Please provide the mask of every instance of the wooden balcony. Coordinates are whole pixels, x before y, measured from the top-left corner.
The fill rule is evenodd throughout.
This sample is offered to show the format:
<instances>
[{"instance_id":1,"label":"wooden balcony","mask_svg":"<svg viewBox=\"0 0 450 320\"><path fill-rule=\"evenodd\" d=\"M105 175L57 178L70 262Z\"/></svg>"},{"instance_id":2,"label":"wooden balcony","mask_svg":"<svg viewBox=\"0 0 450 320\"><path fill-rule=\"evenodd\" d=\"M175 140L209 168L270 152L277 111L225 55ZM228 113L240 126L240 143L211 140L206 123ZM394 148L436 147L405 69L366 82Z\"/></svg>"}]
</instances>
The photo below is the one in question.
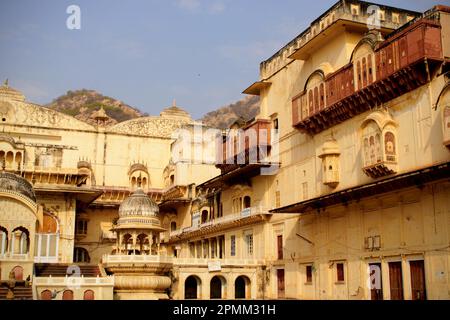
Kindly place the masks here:
<instances>
[{"instance_id":1,"label":"wooden balcony","mask_svg":"<svg viewBox=\"0 0 450 320\"><path fill-rule=\"evenodd\" d=\"M441 39L441 26L438 22L425 19L421 19L403 29L398 31L376 47L374 52L376 64L374 69L375 79L371 75L356 85L353 80L361 78L352 62L325 78L322 92L314 99L308 98L305 91L293 98L292 107L293 126L303 132L310 134L316 134L366 111L381 105L421 86L429 82L435 75L444 62Z\"/></svg>"},{"instance_id":2,"label":"wooden balcony","mask_svg":"<svg viewBox=\"0 0 450 320\"><path fill-rule=\"evenodd\" d=\"M231 129L227 134L223 136L222 146L218 148L216 163L216 167L221 169L222 174L229 172L243 165L262 162L270 152L271 146L271 121L260 119L242 128L236 129Z\"/></svg>"}]
</instances>

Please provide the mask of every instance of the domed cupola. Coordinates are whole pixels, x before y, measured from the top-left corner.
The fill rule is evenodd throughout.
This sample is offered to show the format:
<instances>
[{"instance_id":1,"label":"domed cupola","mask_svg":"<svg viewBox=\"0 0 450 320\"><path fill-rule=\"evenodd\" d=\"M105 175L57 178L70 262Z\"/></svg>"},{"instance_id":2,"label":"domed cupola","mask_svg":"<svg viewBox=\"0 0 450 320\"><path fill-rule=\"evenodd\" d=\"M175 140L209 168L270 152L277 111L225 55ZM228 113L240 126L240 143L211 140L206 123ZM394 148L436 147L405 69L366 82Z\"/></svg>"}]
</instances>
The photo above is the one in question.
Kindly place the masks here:
<instances>
[{"instance_id":1,"label":"domed cupola","mask_svg":"<svg viewBox=\"0 0 450 320\"><path fill-rule=\"evenodd\" d=\"M139 188L121 203L119 210L119 217L115 229L142 229L163 230L160 220L158 216L159 210L159 206L140 188Z\"/></svg>"},{"instance_id":2,"label":"domed cupola","mask_svg":"<svg viewBox=\"0 0 450 320\"><path fill-rule=\"evenodd\" d=\"M8 80L5 80L4 84L1 86L0 87L0 98L12 100L21 101L25 101L25 96L19 91L10 87L9 88Z\"/></svg>"},{"instance_id":3,"label":"domed cupola","mask_svg":"<svg viewBox=\"0 0 450 320\"><path fill-rule=\"evenodd\" d=\"M15 174L4 172L0 172L0 191L13 192L18 193L36 203L36 198L35 193L31 184L25 179Z\"/></svg>"}]
</instances>

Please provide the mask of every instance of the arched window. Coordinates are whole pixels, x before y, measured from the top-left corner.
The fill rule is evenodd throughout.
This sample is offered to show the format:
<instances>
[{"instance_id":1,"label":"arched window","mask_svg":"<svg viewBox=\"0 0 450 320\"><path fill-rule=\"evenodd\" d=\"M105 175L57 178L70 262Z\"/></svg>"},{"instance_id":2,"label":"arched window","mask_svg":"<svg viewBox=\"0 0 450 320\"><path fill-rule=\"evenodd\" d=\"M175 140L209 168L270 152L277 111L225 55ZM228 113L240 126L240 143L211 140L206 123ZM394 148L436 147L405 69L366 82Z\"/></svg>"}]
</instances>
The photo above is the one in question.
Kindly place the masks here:
<instances>
[{"instance_id":1,"label":"arched window","mask_svg":"<svg viewBox=\"0 0 450 320\"><path fill-rule=\"evenodd\" d=\"M45 290L41 292L41 300L52 300L52 294L50 290Z\"/></svg>"},{"instance_id":2,"label":"arched window","mask_svg":"<svg viewBox=\"0 0 450 320\"><path fill-rule=\"evenodd\" d=\"M22 157L22 153L20 152L16 152L15 157L15 166L17 170L20 170L21 168Z\"/></svg>"},{"instance_id":3,"label":"arched window","mask_svg":"<svg viewBox=\"0 0 450 320\"><path fill-rule=\"evenodd\" d=\"M74 250L74 262L79 263L89 263L90 261L90 257L88 251L84 248L80 247L76 247Z\"/></svg>"},{"instance_id":4,"label":"arched window","mask_svg":"<svg viewBox=\"0 0 450 320\"><path fill-rule=\"evenodd\" d=\"M13 152L9 151L8 153L7 151L6 158L6 166L7 168L11 168L13 164L14 157Z\"/></svg>"},{"instance_id":5,"label":"arched window","mask_svg":"<svg viewBox=\"0 0 450 320\"><path fill-rule=\"evenodd\" d=\"M315 87L314 90L314 95L313 93L314 99L314 113L320 112L319 111L319 94L318 87Z\"/></svg>"},{"instance_id":6,"label":"arched window","mask_svg":"<svg viewBox=\"0 0 450 320\"><path fill-rule=\"evenodd\" d=\"M320 100L319 109L322 110L325 106L325 90L324 83L321 83L320 86L319 90Z\"/></svg>"},{"instance_id":7,"label":"arched window","mask_svg":"<svg viewBox=\"0 0 450 320\"><path fill-rule=\"evenodd\" d=\"M380 134L378 132L375 136L375 147L376 161L377 163L382 161L382 157L381 142Z\"/></svg>"},{"instance_id":8,"label":"arched window","mask_svg":"<svg viewBox=\"0 0 450 320\"><path fill-rule=\"evenodd\" d=\"M370 155L369 142L368 138L365 138L364 141L364 152L365 166L371 165L370 164Z\"/></svg>"},{"instance_id":9,"label":"arched window","mask_svg":"<svg viewBox=\"0 0 450 320\"><path fill-rule=\"evenodd\" d=\"M12 234L11 249L11 253L16 254L27 254L29 251L29 232L26 228L22 227L18 227L13 230Z\"/></svg>"},{"instance_id":10,"label":"arched window","mask_svg":"<svg viewBox=\"0 0 450 320\"><path fill-rule=\"evenodd\" d=\"M63 300L74 300L74 294L72 290L66 290L63 292L62 299Z\"/></svg>"},{"instance_id":11,"label":"arched window","mask_svg":"<svg viewBox=\"0 0 450 320\"><path fill-rule=\"evenodd\" d=\"M203 210L201 216L201 223L206 223L208 220L208 212L207 210Z\"/></svg>"},{"instance_id":12,"label":"arched window","mask_svg":"<svg viewBox=\"0 0 450 320\"><path fill-rule=\"evenodd\" d=\"M95 300L95 296L94 291L90 290L86 290L84 293L84 300Z\"/></svg>"},{"instance_id":13,"label":"arched window","mask_svg":"<svg viewBox=\"0 0 450 320\"><path fill-rule=\"evenodd\" d=\"M3 170L4 170L6 166L5 153L4 151L0 151L0 165Z\"/></svg>"},{"instance_id":14,"label":"arched window","mask_svg":"<svg viewBox=\"0 0 450 320\"><path fill-rule=\"evenodd\" d=\"M396 161L396 154L395 137L393 133L391 132L386 132L384 142L385 140L385 148L386 160L389 161Z\"/></svg>"},{"instance_id":15,"label":"arched window","mask_svg":"<svg viewBox=\"0 0 450 320\"><path fill-rule=\"evenodd\" d=\"M309 90L308 97L309 110L309 114L310 116L314 113L313 102L313 91L311 90Z\"/></svg>"},{"instance_id":16,"label":"arched window","mask_svg":"<svg viewBox=\"0 0 450 320\"><path fill-rule=\"evenodd\" d=\"M185 281L184 288L184 298L187 299L198 299L201 285L201 280L197 277L192 275L188 277L187 277Z\"/></svg>"},{"instance_id":17,"label":"arched window","mask_svg":"<svg viewBox=\"0 0 450 320\"><path fill-rule=\"evenodd\" d=\"M369 140L370 152L370 164L374 164L376 162L375 147L375 138L374 136L370 136Z\"/></svg>"},{"instance_id":18,"label":"arched window","mask_svg":"<svg viewBox=\"0 0 450 320\"><path fill-rule=\"evenodd\" d=\"M374 77L373 66L372 62L373 56L372 54L369 54L367 58L368 64L368 78L369 84L373 83L374 81Z\"/></svg>"},{"instance_id":19,"label":"arched window","mask_svg":"<svg viewBox=\"0 0 450 320\"><path fill-rule=\"evenodd\" d=\"M8 243L8 233L6 229L6 228L0 226L0 255L4 255L7 251Z\"/></svg>"},{"instance_id":20,"label":"arched window","mask_svg":"<svg viewBox=\"0 0 450 320\"><path fill-rule=\"evenodd\" d=\"M364 56L362 59L362 72L363 86L366 87L367 85L367 78L368 80L367 71L367 64L366 59Z\"/></svg>"},{"instance_id":21,"label":"arched window","mask_svg":"<svg viewBox=\"0 0 450 320\"><path fill-rule=\"evenodd\" d=\"M170 229L171 231L175 231L177 229L177 225L175 221L172 221L170 224Z\"/></svg>"},{"instance_id":22,"label":"arched window","mask_svg":"<svg viewBox=\"0 0 450 320\"><path fill-rule=\"evenodd\" d=\"M246 208L250 208L251 206L251 200L250 196L245 196L244 199L244 209Z\"/></svg>"},{"instance_id":23,"label":"arched window","mask_svg":"<svg viewBox=\"0 0 450 320\"><path fill-rule=\"evenodd\" d=\"M361 68L361 64L359 60L357 63L357 77L358 85L358 89L359 91L362 87L362 81Z\"/></svg>"}]
</instances>

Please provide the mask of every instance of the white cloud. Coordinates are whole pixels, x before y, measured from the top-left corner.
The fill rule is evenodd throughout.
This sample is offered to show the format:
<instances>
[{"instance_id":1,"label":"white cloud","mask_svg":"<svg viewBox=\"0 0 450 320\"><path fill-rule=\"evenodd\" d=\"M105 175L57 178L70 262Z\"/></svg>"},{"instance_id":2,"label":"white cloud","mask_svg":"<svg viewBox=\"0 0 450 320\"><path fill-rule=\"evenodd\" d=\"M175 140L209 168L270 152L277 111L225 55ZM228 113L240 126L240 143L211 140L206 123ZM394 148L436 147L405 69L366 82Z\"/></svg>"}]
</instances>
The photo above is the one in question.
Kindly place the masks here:
<instances>
[{"instance_id":1,"label":"white cloud","mask_svg":"<svg viewBox=\"0 0 450 320\"><path fill-rule=\"evenodd\" d=\"M223 12L224 10L225 12L225 4L222 2L214 2L209 8L209 12L213 14L218 14Z\"/></svg>"},{"instance_id":2,"label":"white cloud","mask_svg":"<svg viewBox=\"0 0 450 320\"><path fill-rule=\"evenodd\" d=\"M176 3L176 4L179 8L184 10L193 11L197 10L200 6L201 4L199 0L177 0Z\"/></svg>"},{"instance_id":3,"label":"white cloud","mask_svg":"<svg viewBox=\"0 0 450 320\"><path fill-rule=\"evenodd\" d=\"M226 8L224 2L219 0L212 2L212 4L210 0L175 0L175 4L179 9L190 12L198 12L200 11L204 13L211 14L219 14L223 12Z\"/></svg>"}]
</instances>

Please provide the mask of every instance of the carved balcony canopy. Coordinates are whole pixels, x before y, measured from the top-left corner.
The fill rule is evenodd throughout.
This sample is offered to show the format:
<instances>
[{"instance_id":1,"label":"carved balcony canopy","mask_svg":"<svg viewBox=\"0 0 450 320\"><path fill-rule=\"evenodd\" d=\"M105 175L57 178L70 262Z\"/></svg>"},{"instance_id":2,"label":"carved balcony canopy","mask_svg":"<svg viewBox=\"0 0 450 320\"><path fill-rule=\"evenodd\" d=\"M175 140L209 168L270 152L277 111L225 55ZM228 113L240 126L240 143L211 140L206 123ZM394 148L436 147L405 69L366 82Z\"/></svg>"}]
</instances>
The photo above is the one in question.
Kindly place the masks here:
<instances>
[{"instance_id":1,"label":"carved balcony canopy","mask_svg":"<svg viewBox=\"0 0 450 320\"><path fill-rule=\"evenodd\" d=\"M163 197L161 202L159 206L161 210L170 210L182 205L188 204L191 200L190 186L182 185L175 185L166 189L163 193Z\"/></svg>"},{"instance_id":2,"label":"carved balcony canopy","mask_svg":"<svg viewBox=\"0 0 450 320\"><path fill-rule=\"evenodd\" d=\"M262 90L271 86L271 82L265 81L257 81L251 85L241 93L245 94L254 95L260 96L259 95Z\"/></svg>"},{"instance_id":3,"label":"carved balcony canopy","mask_svg":"<svg viewBox=\"0 0 450 320\"><path fill-rule=\"evenodd\" d=\"M376 44L373 51L368 50L365 55L352 57L353 61L331 74L322 73L322 79L316 80L316 83L292 99L292 108L293 126L303 132L310 134L316 134L361 113L370 110L417 88L429 82L435 75L444 62L441 40L441 25L437 22L423 18L397 31L385 41ZM362 46L357 46L355 50L360 50Z\"/></svg>"},{"instance_id":4,"label":"carved balcony canopy","mask_svg":"<svg viewBox=\"0 0 450 320\"><path fill-rule=\"evenodd\" d=\"M105 186L97 186L95 187L102 191L101 197L95 200L91 205L94 206L102 206L119 207L122 202L133 192L133 189L127 187ZM163 190L161 189L151 188L146 190L146 194L154 201L159 202L163 199Z\"/></svg>"},{"instance_id":5,"label":"carved balcony canopy","mask_svg":"<svg viewBox=\"0 0 450 320\"><path fill-rule=\"evenodd\" d=\"M278 208L268 211L271 213L308 213L317 210L317 211L334 205L343 204L348 204L353 201L357 202L363 199L378 195L409 187L416 187L421 188L428 183L441 180L445 180L450 178L450 162L446 162L429 167L397 175L362 185L337 191L333 193L306 200L283 207Z\"/></svg>"}]
</instances>

